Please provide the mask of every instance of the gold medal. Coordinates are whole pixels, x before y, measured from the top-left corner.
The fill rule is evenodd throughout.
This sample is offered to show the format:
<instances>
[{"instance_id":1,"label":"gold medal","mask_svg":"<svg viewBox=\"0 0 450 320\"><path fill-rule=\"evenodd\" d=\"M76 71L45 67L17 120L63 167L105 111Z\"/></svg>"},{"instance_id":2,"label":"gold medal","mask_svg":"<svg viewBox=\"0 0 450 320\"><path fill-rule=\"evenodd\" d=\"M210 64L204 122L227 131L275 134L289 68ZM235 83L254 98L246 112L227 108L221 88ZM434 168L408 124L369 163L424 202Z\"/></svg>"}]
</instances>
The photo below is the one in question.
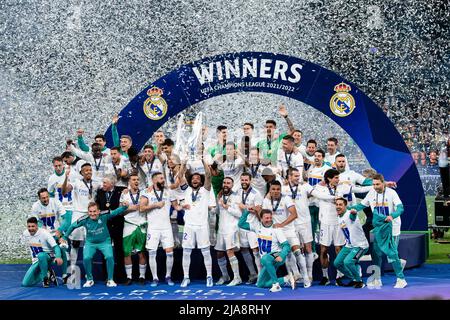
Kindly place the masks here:
<instances>
[{"instance_id":1,"label":"gold medal","mask_svg":"<svg viewBox=\"0 0 450 320\"><path fill-rule=\"evenodd\" d=\"M110 207L110 203L106 203L106 207L109 208Z\"/></svg>"}]
</instances>

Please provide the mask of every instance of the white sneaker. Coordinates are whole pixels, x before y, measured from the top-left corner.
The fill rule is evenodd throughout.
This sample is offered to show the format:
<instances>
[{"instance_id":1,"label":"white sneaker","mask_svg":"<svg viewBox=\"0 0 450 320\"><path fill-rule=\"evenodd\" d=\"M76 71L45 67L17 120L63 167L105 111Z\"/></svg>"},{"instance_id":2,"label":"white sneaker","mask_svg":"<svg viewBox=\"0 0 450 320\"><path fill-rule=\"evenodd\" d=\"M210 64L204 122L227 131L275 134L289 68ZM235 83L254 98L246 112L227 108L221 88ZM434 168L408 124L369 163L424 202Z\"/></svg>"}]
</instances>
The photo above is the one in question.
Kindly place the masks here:
<instances>
[{"instance_id":1,"label":"white sneaker","mask_svg":"<svg viewBox=\"0 0 450 320\"><path fill-rule=\"evenodd\" d=\"M402 270L403 271L407 263L407 260L401 259L400 259Z\"/></svg>"},{"instance_id":2,"label":"white sneaker","mask_svg":"<svg viewBox=\"0 0 450 320\"><path fill-rule=\"evenodd\" d=\"M85 284L82 286L85 288L89 288L93 286L94 285L94 281L92 280L87 280Z\"/></svg>"},{"instance_id":3,"label":"white sneaker","mask_svg":"<svg viewBox=\"0 0 450 320\"><path fill-rule=\"evenodd\" d=\"M310 288L312 284L311 281L305 281L303 285L304 288Z\"/></svg>"},{"instance_id":4,"label":"white sneaker","mask_svg":"<svg viewBox=\"0 0 450 320\"><path fill-rule=\"evenodd\" d=\"M293 277L292 273L288 273L287 278L288 282L290 285L293 291L296 287L296 282L294 276Z\"/></svg>"},{"instance_id":5,"label":"white sneaker","mask_svg":"<svg viewBox=\"0 0 450 320\"><path fill-rule=\"evenodd\" d=\"M383 285L381 279L374 279L370 282L367 282L366 284L369 290L370 289L381 289L382 285Z\"/></svg>"},{"instance_id":6,"label":"white sneaker","mask_svg":"<svg viewBox=\"0 0 450 320\"><path fill-rule=\"evenodd\" d=\"M405 288L407 285L407 283L405 279L403 279L397 278L397 281L394 287L395 288Z\"/></svg>"},{"instance_id":7,"label":"white sneaker","mask_svg":"<svg viewBox=\"0 0 450 320\"><path fill-rule=\"evenodd\" d=\"M206 282L206 286L208 287L212 287L213 285L213 279L210 275L208 278L207 276Z\"/></svg>"},{"instance_id":8,"label":"white sneaker","mask_svg":"<svg viewBox=\"0 0 450 320\"><path fill-rule=\"evenodd\" d=\"M372 258L370 254L366 255L365 255L361 257L359 261L372 261Z\"/></svg>"},{"instance_id":9,"label":"white sneaker","mask_svg":"<svg viewBox=\"0 0 450 320\"><path fill-rule=\"evenodd\" d=\"M221 276L219 280L216 283L216 285L221 285L226 284L224 283L230 281L230 278L228 277Z\"/></svg>"},{"instance_id":10,"label":"white sneaker","mask_svg":"<svg viewBox=\"0 0 450 320\"><path fill-rule=\"evenodd\" d=\"M113 281L115 280L108 280L106 286L109 287L117 287L117 284Z\"/></svg>"},{"instance_id":11,"label":"white sneaker","mask_svg":"<svg viewBox=\"0 0 450 320\"><path fill-rule=\"evenodd\" d=\"M180 286L183 287L187 287L190 283L190 279L188 278L184 278Z\"/></svg>"},{"instance_id":12,"label":"white sneaker","mask_svg":"<svg viewBox=\"0 0 450 320\"><path fill-rule=\"evenodd\" d=\"M239 278L235 278L226 286L234 286L242 284L242 281L240 277Z\"/></svg>"},{"instance_id":13,"label":"white sneaker","mask_svg":"<svg viewBox=\"0 0 450 320\"><path fill-rule=\"evenodd\" d=\"M282 289L279 284L280 283L274 283L269 291L272 292L278 292L282 290Z\"/></svg>"}]
</instances>

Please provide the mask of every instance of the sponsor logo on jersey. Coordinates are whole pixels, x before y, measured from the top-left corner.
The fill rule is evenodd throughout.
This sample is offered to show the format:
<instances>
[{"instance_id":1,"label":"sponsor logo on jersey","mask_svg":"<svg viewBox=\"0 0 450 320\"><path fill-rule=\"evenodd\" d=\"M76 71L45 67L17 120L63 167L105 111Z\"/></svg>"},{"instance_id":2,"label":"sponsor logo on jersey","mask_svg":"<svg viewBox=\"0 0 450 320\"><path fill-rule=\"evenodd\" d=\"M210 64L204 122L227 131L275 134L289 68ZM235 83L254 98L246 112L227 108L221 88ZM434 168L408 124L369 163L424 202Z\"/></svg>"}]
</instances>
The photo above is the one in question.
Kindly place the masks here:
<instances>
[{"instance_id":1,"label":"sponsor logo on jersey","mask_svg":"<svg viewBox=\"0 0 450 320\"><path fill-rule=\"evenodd\" d=\"M143 106L144 112L147 117L152 120L160 120L166 115L168 107L166 102L164 98L162 98L163 93L162 89L155 87L151 87L147 92L148 98L144 102Z\"/></svg>"},{"instance_id":2,"label":"sponsor logo on jersey","mask_svg":"<svg viewBox=\"0 0 450 320\"><path fill-rule=\"evenodd\" d=\"M330 102L330 108L333 113L337 116L341 117L345 117L350 115L356 107L354 97L349 93L352 87L342 82L334 87L335 94L331 97Z\"/></svg>"}]
</instances>

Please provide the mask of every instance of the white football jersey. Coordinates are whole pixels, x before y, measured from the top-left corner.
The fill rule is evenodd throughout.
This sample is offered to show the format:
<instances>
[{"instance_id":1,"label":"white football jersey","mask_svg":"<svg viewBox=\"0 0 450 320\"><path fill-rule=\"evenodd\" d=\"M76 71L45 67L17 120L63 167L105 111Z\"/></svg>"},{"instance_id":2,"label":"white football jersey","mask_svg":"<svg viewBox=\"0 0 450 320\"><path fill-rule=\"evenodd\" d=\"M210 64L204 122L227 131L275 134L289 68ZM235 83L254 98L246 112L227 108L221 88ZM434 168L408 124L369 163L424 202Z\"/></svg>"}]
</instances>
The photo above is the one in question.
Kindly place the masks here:
<instances>
[{"instance_id":1,"label":"white football jersey","mask_svg":"<svg viewBox=\"0 0 450 320\"><path fill-rule=\"evenodd\" d=\"M30 247L30 251L32 259L32 264L38 261L37 255L42 252L49 253L53 255L55 251L53 249L57 244L52 235L45 229L39 228L35 234L31 235L28 230L24 231L22 236L25 243Z\"/></svg>"},{"instance_id":2,"label":"white football jersey","mask_svg":"<svg viewBox=\"0 0 450 320\"><path fill-rule=\"evenodd\" d=\"M73 210L82 213L88 213L88 208L89 202L94 202L96 195L97 191L101 186L101 184L97 182L92 180L88 183L82 180L76 180L70 183L73 188L72 192L73 198Z\"/></svg>"},{"instance_id":3,"label":"white football jersey","mask_svg":"<svg viewBox=\"0 0 450 320\"><path fill-rule=\"evenodd\" d=\"M146 176L146 183L147 187L149 187L153 185L152 179L152 175L157 172L163 173L163 166L159 159L155 156L152 161L148 162L144 162L141 166L142 169Z\"/></svg>"},{"instance_id":4,"label":"white football jersey","mask_svg":"<svg viewBox=\"0 0 450 320\"><path fill-rule=\"evenodd\" d=\"M37 218L42 224L40 228L44 229L48 231L53 235L60 226L60 221L61 217L65 215L66 210L60 201L50 197L48 206L44 206L39 200L35 202L32 206L31 215Z\"/></svg>"},{"instance_id":5,"label":"white football jersey","mask_svg":"<svg viewBox=\"0 0 450 320\"><path fill-rule=\"evenodd\" d=\"M300 152L296 153L285 153L281 147L278 151L277 162L277 167L279 171L284 178L287 178L288 170L290 168L295 168L299 170L301 176L303 175L303 171L304 163L302 154Z\"/></svg>"},{"instance_id":6,"label":"white football jersey","mask_svg":"<svg viewBox=\"0 0 450 320\"><path fill-rule=\"evenodd\" d=\"M188 187L184 190L183 203L190 205L191 209L185 209L185 216L184 214L185 225L194 226L208 226L209 222L208 215L208 207L210 203L210 197L211 193L203 187L201 187L195 191L190 187Z\"/></svg>"},{"instance_id":7,"label":"white football jersey","mask_svg":"<svg viewBox=\"0 0 450 320\"><path fill-rule=\"evenodd\" d=\"M386 216L390 215L391 213L395 211L396 207L402 203L396 191L388 187L385 187L385 192L381 194L378 193L372 188L367 195L361 202L364 206L370 206L373 211L378 210L378 212ZM401 220L400 216L392 220L393 228L393 236L398 236L401 232Z\"/></svg>"},{"instance_id":8,"label":"white football jersey","mask_svg":"<svg viewBox=\"0 0 450 320\"><path fill-rule=\"evenodd\" d=\"M283 223L287 219L290 214L288 209L295 206L293 200L289 197L283 194L282 193L280 201L273 201L267 198L264 199L262 209L267 209L272 210L273 214L272 218L274 223ZM283 228L286 231L294 229L294 224L293 222Z\"/></svg>"},{"instance_id":9,"label":"white football jersey","mask_svg":"<svg viewBox=\"0 0 450 320\"><path fill-rule=\"evenodd\" d=\"M286 237L283 232L281 228L266 227L259 221L256 219L249 220L250 230L256 233L258 243L259 251L262 256L272 253L279 253L282 249L281 244L287 241Z\"/></svg>"},{"instance_id":10,"label":"white football jersey","mask_svg":"<svg viewBox=\"0 0 450 320\"><path fill-rule=\"evenodd\" d=\"M223 163L219 166L223 172L224 173L224 177L230 177L234 180L233 190L237 190L238 187L239 189L240 183L240 177L244 170L244 161L240 158L238 158L233 161L228 160Z\"/></svg>"},{"instance_id":11,"label":"white football jersey","mask_svg":"<svg viewBox=\"0 0 450 320\"><path fill-rule=\"evenodd\" d=\"M163 208L156 208L151 210L146 213L148 225L148 229L155 230L164 230L171 229L170 212L171 202L176 200L176 198L172 192L165 187L161 196L161 191L153 190L150 192L146 189L142 191L141 197L147 198L150 204L154 204L158 202L163 201L165 204Z\"/></svg>"},{"instance_id":12,"label":"white football jersey","mask_svg":"<svg viewBox=\"0 0 450 320\"><path fill-rule=\"evenodd\" d=\"M233 233L238 231L238 225L239 219L242 213L238 206L239 200L238 196L234 191L228 196L222 196L221 198L226 204L230 206L227 210L221 205L219 203L219 220L218 233L225 234Z\"/></svg>"},{"instance_id":13,"label":"white football jersey","mask_svg":"<svg viewBox=\"0 0 450 320\"><path fill-rule=\"evenodd\" d=\"M62 186L64 182L65 178L65 174L59 175L53 173L48 180L48 185L47 189L50 194L54 195L54 198L58 200L62 203L66 210L73 211L73 202L72 191L68 192L64 197L62 191ZM73 181L79 177L79 173L77 176L72 170L69 175L68 182L69 183Z\"/></svg>"},{"instance_id":14,"label":"white football jersey","mask_svg":"<svg viewBox=\"0 0 450 320\"><path fill-rule=\"evenodd\" d=\"M356 247L365 249L369 247L369 244L366 237L358 216L357 215L353 221L350 217L353 215L349 212L351 211L346 211L342 216L338 216L338 220L339 226L345 237L346 241L345 247L352 248Z\"/></svg>"},{"instance_id":15,"label":"white football jersey","mask_svg":"<svg viewBox=\"0 0 450 320\"><path fill-rule=\"evenodd\" d=\"M298 217L295 221L295 225L305 224L306 223L311 224L311 217L309 209L309 204L308 195L313 191L313 187L307 183L295 186L290 185L286 185L282 187L282 193L291 198L294 202L296 207Z\"/></svg>"},{"instance_id":16,"label":"white football jersey","mask_svg":"<svg viewBox=\"0 0 450 320\"><path fill-rule=\"evenodd\" d=\"M124 217L124 222L123 237L129 236L140 226L145 223L146 217L144 213L140 213L138 210L127 213ZM120 197L120 203L128 202L130 206L133 205L140 204L140 198L143 191L139 190L137 193L133 194L129 188L128 193L124 194L122 193Z\"/></svg>"}]
</instances>

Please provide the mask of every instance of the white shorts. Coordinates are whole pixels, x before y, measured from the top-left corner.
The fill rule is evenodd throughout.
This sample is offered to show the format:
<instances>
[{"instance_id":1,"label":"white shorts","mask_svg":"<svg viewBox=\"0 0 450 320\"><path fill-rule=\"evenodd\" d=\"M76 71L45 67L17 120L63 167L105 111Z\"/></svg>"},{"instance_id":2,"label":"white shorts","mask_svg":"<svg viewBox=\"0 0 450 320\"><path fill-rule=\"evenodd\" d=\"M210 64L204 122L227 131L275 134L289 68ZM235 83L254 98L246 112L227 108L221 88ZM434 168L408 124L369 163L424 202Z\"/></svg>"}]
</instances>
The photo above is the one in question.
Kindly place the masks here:
<instances>
[{"instance_id":1,"label":"white shorts","mask_svg":"<svg viewBox=\"0 0 450 320\"><path fill-rule=\"evenodd\" d=\"M240 247L245 248L252 248L250 249L258 248L258 243L256 233L248 230L240 229L239 232L239 237Z\"/></svg>"},{"instance_id":2,"label":"white shorts","mask_svg":"<svg viewBox=\"0 0 450 320\"><path fill-rule=\"evenodd\" d=\"M85 227L81 227L76 229L70 234L69 239L75 241L85 241L86 237L86 231ZM71 223L73 224L75 222L79 219L87 215L86 213L75 211L74 212L73 210Z\"/></svg>"},{"instance_id":3,"label":"white shorts","mask_svg":"<svg viewBox=\"0 0 450 320\"><path fill-rule=\"evenodd\" d=\"M185 225L184 228L183 238L182 243L182 247L188 249L192 249L196 248L201 249L210 247L209 230L209 225L201 226L197 226Z\"/></svg>"},{"instance_id":4,"label":"white shorts","mask_svg":"<svg viewBox=\"0 0 450 320\"><path fill-rule=\"evenodd\" d=\"M148 250L157 250L160 242L163 248L163 249L172 248L174 247L174 240L173 235L172 228L168 229L163 229L157 230L147 229L147 233L146 248Z\"/></svg>"},{"instance_id":5,"label":"white shorts","mask_svg":"<svg viewBox=\"0 0 450 320\"><path fill-rule=\"evenodd\" d=\"M320 226L320 237L319 242L320 244L328 247L332 244L335 246L344 246L346 242L345 238L342 231L340 230L339 225L327 225L322 223Z\"/></svg>"},{"instance_id":6,"label":"white shorts","mask_svg":"<svg viewBox=\"0 0 450 320\"><path fill-rule=\"evenodd\" d=\"M282 229L282 230L289 243L290 246L300 246L300 242L295 231L295 228L291 228L293 227L287 229L285 228Z\"/></svg>"},{"instance_id":7,"label":"white shorts","mask_svg":"<svg viewBox=\"0 0 450 320\"><path fill-rule=\"evenodd\" d=\"M305 223L303 224L297 224L295 227L296 233L299 238L304 245L313 241L312 228L311 223Z\"/></svg>"},{"instance_id":8,"label":"white shorts","mask_svg":"<svg viewBox=\"0 0 450 320\"><path fill-rule=\"evenodd\" d=\"M220 251L224 251L233 249L237 247L239 247L238 232L233 232L235 233L231 233L225 234L217 233L217 237L216 241L215 250Z\"/></svg>"}]
</instances>

